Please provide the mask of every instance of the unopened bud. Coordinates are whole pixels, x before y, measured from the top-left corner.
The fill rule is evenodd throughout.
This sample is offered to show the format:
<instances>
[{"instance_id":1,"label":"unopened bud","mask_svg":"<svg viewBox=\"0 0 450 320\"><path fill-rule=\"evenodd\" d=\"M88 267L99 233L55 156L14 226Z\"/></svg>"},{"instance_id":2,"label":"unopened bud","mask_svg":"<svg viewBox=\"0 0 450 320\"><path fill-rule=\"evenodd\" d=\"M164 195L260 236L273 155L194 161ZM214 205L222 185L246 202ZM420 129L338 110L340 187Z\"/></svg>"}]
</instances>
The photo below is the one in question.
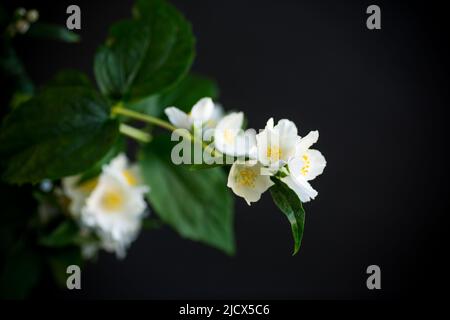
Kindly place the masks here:
<instances>
[{"instance_id":1,"label":"unopened bud","mask_svg":"<svg viewBox=\"0 0 450 320\"><path fill-rule=\"evenodd\" d=\"M21 7L19 8L17 8L15 12L15 14L21 17L24 17L25 16L27 12L25 8Z\"/></svg>"},{"instance_id":2,"label":"unopened bud","mask_svg":"<svg viewBox=\"0 0 450 320\"><path fill-rule=\"evenodd\" d=\"M29 22L32 23L36 22L39 18L39 13L36 9L32 9L27 12L26 17Z\"/></svg>"},{"instance_id":3,"label":"unopened bud","mask_svg":"<svg viewBox=\"0 0 450 320\"><path fill-rule=\"evenodd\" d=\"M17 31L22 34L26 33L28 30L30 25L29 24L26 20L21 19L17 21L15 26Z\"/></svg>"}]
</instances>

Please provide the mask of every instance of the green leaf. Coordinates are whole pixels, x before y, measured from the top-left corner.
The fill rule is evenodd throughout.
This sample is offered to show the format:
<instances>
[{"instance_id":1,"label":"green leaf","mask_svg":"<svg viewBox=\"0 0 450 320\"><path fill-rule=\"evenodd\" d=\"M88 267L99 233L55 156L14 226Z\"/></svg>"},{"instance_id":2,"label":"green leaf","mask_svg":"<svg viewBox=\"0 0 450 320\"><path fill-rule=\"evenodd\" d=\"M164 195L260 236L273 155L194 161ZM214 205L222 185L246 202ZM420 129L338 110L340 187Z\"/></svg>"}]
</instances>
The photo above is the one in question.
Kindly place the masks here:
<instances>
[{"instance_id":1,"label":"green leaf","mask_svg":"<svg viewBox=\"0 0 450 320\"><path fill-rule=\"evenodd\" d=\"M18 56L12 45L9 41L3 41L5 42L0 44L0 71L6 75L10 79L14 82L15 88L19 91L26 94L33 94L34 90L34 85L29 76L22 62Z\"/></svg>"},{"instance_id":2,"label":"green leaf","mask_svg":"<svg viewBox=\"0 0 450 320\"><path fill-rule=\"evenodd\" d=\"M87 75L79 71L70 69L66 69L57 73L48 83L47 81L46 87L57 87L72 86L76 86L88 88L93 88L93 86Z\"/></svg>"},{"instance_id":3,"label":"green leaf","mask_svg":"<svg viewBox=\"0 0 450 320\"><path fill-rule=\"evenodd\" d=\"M202 76L190 74L183 79L177 86L159 95L154 95L134 103L127 104L127 107L143 113L158 117L164 116L164 108L171 106L175 106L187 112L189 112L194 104L203 97L210 97L215 100L218 96L219 92L217 84L212 80Z\"/></svg>"},{"instance_id":4,"label":"green leaf","mask_svg":"<svg viewBox=\"0 0 450 320\"><path fill-rule=\"evenodd\" d=\"M61 224L49 234L40 238L39 243L44 246L49 247L64 247L80 243L81 236L80 235L80 230L76 223L72 221L66 221Z\"/></svg>"},{"instance_id":5,"label":"green leaf","mask_svg":"<svg viewBox=\"0 0 450 320\"><path fill-rule=\"evenodd\" d=\"M39 22L31 24L30 28L27 33L28 36L39 38L43 38L71 43L75 43L80 41L80 36L77 34L69 30L64 26Z\"/></svg>"},{"instance_id":6,"label":"green leaf","mask_svg":"<svg viewBox=\"0 0 450 320\"><path fill-rule=\"evenodd\" d=\"M119 136L116 141L105 156L96 163L90 168L80 175L80 177L77 183L81 184L94 178L95 178L101 174L103 166L108 163L120 153L125 151L126 145L126 141L123 136Z\"/></svg>"},{"instance_id":7,"label":"green leaf","mask_svg":"<svg viewBox=\"0 0 450 320\"><path fill-rule=\"evenodd\" d=\"M194 39L190 25L185 19L174 7L162 0L140 0L134 10L134 19L119 21L111 27L106 44L99 48L95 57L94 68L96 79L100 89L104 94L116 99L140 99L158 93L175 85L186 75L193 61L194 55Z\"/></svg>"},{"instance_id":8,"label":"green leaf","mask_svg":"<svg viewBox=\"0 0 450 320\"><path fill-rule=\"evenodd\" d=\"M270 188L271 195L275 203L279 208L287 217L291 225L292 234L294 239L294 249L293 256L299 251L303 235L304 230L305 216L305 212L303 208L300 200L296 194L286 184L282 182L278 179L272 179L275 184Z\"/></svg>"},{"instance_id":9,"label":"green leaf","mask_svg":"<svg viewBox=\"0 0 450 320\"><path fill-rule=\"evenodd\" d=\"M19 91L18 91L14 93L9 104L10 104L11 109L15 109L16 108L23 103L31 99L32 97L32 95L31 94L23 93Z\"/></svg>"},{"instance_id":10,"label":"green leaf","mask_svg":"<svg viewBox=\"0 0 450 320\"><path fill-rule=\"evenodd\" d=\"M79 173L88 169L107 154L118 138L118 122L110 118L110 108L104 98L98 95L95 91L80 87L59 87L57 88L48 88L35 97L14 110L7 116L0 130L0 160L4 169L2 175L5 180L11 183L36 183L44 179L55 179Z\"/></svg>"},{"instance_id":11,"label":"green leaf","mask_svg":"<svg viewBox=\"0 0 450 320\"><path fill-rule=\"evenodd\" d=\"M144 181L148 184L151 190L147 195L149 201L158 215L164 222L172 227L181 235L192 240L200 241L224 251L229 254L233 254L235 250L234 243L232 198L226 184L226 176L220 168L214 168L210 170L191 171L184 166L173 164L170 159L171 145L167 137L157 137L140 152L139 161Z\"/></svg>"}]
</instances>

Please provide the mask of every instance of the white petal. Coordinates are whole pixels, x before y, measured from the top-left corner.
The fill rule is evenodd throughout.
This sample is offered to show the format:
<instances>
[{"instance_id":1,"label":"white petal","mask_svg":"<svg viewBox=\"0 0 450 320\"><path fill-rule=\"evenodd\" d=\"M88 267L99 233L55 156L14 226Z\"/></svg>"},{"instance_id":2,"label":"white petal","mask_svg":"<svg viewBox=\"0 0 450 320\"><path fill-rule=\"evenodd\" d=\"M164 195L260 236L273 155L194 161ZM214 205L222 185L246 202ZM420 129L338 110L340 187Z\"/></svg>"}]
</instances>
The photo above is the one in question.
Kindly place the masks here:
<instances>
[{"instance_id":1,"label":"white petal","mask_svg":"<svg viewBox=\"0 0 450 320\"><path fill-rule=\"evenodd\" d=\"M190 115L193 123L197 122L204 123L204 124L212 117L214 109L214 104L211 98L206 97L201 99L192 107L192 109Z\"/></svg>"},{"instance_id":2,"label":"white petal","mask_svg":"<svg viewBox=\"0 0 450 320\"><path fill-rule=\"evenodd\" d=\"M227 129L241 129L242 127L244 117L243 112L232 112L221 119L217 125L216 129L222 130Z\"/></svg>"},{"instance_id":3,"label":"white petal","mask_svg":"<svg viewBox=\"0 0 450 320\"><path fill-rule=\"evenodd\" d=\"M269 130L274 128L274 120L275 119L271 118L267 121L265 129L269 129Z\"/></svg>"},{"instance_id":4,"label":"white petal","mask_svg":"<svg viewBox=\"0 0 450 320\"><path fill-rule=\"evenodd\" d=\"M311 131L304 137L300 139L296 146L296 155L297 157L301 157L310 147L318 141L319 136L319 132L317 130L315 131Z\"/></svg>"},{"instance_id":5,"label":"white petal","mask_svg":"<svg viewBox=\"0 0 450 320\"><path fill-rule=\"evenodd\" d=\"M278 131L281 140L288 139L296 139L298 134L297 128L295 124L291 121L286 119L281 119L274 128L274 130Z\"/></svg>"},{"instance_id":6,"label":"white petal","mask_svg":"<svg viewBox=\"0 0 450 320\"><path fill-rule=\"evenodd\" d=\"M114 159L110 161L110 163L103 168L103 170L107 170L121 172L125 170L128 166L128 160L125 154L123 153L119 153Z\"/></svg>"},{"instance_id":7,"label":"white petal","mask_svg":"<svg viewBox=\"0 0 450 320\"><path fill-rule=\"evenodd\" d=\"M190 130L192 125L192 123L189 117L186 113L175 107L169 107L165 109L165 113L167 116L169 120L175 127Z\"/></svg>"},{"instance_id":8,"label":"white petal","mask_svg":"<svg viewBox=\"0 0 450 320\"><path fill-rule=\"evenodd\" d=\"M62 187L65 194L70 200L69 209L70 213L75 217L79 217L82 209L85 204L86 199L90 193L86 189L86 191L78 185L79 180L81 176L73 176L67 177L62 179Z\"/></svg>"},{"instance_id":9,"label":"white petal","mask_svg":"<svg viewBox=\"0 0 450 320\"><path fill-rule=\"evenodd\" d=\"M270 165L270 160L267 154L267 150L269 146L269 136L270 134L268 130L263 130L263 131L256 135L257 149L257 155L258 161L259 161L264 165Z\"/></svg>"},{"instance_id":10,"label":"white petal","mask_svg":"<svg viewBox=\"0 0 450 320\"><path fill-rule=\"evenodd\" d=\"M295 177L296 176L290 175L281 179L287 186L295 192L302 202L307 202L316 197L318 193L317 191L313 189L311 185L304 179Z\"/></svg>"},{"instance_id":11,"label":"white petal","mask_svg":"<svg viewBox=\"0 0 450 320\"><path fill-rule=\"evenodd\" d=\"M305 178L307 181L312 180L319 175L323 173L324 169L326 166L326 161L324 157L321 153L320 151L313 149L309 149L306 153L310 161L310 169L306 175Z\"/></svg>"},{"instance_id":12,"label":"white petal","mask_svg":"<svg viewBox=\"0 0 450 320\"><path fill-rule=\"evenodd\" d=\"M236 138L234 152L235 153L231 155L238 156L250 156L255 153L256 143L256 131L252 129L249 129L244 132L241 132Z\"/></svg>"},{"instance_id":13,"label":"white petal","mask_svg":"<svg viewBox=\"0 0 450 320\"><path fill-rule=\"evenodd\" d=\"M210 119L207 121L206 126L209 128L215 128L218 124L220 120L224 117L224 111L223 107L219 104L218 103L214 103L214 109Z\"/></svg>"}]
</instances>

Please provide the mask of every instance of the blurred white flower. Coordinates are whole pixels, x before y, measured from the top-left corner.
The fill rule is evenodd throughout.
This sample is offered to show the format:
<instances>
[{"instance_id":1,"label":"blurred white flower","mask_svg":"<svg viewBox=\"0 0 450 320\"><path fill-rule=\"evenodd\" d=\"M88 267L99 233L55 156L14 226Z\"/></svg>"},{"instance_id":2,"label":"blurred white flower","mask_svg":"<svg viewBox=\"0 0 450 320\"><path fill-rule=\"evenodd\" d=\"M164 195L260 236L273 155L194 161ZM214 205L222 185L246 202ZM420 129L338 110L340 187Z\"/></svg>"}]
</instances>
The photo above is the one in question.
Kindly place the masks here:
<instances>
[{"instance_id":1,"label":"blurred white flower","mask_svg":"<svg viewBox=\"0 0 450 320\"><path fill-rule=\"evenodd\" d=\"M318 150L310 149L311 146L318 141L319 134L318 131L311 131L308 135L300 139L296 146L295 156L289 160L288 165L290 173L288 176L281 179L284 182L296 193L302 202L307 202L316 197L318 192L312 188L308 181L312 180L323 172L326 165L326 161L323 155Z\"/></svg>"},{"instance_id":2,"label":"blurred white flower","mask_svg":"<svg viewBox=\"0 0 450 320\"><path fill-rule=\"evenodd\" d=\"M214 134L214 146L221 152L233 156L243 156L247 155L250 156L256 152L256 134L254 130L250 129L244 132L242 128L244 118L242 112L234 112L222 118L217 125Z\"/></svg>"},{"instance_id":3,"label":"blurred white flower","mask_svg":"<svg viewBox=\"0 0 450 320\"><path fill-rule=\"evenodd\" d=\"M265 129L256 136L257 146L257 152L258 160L265 166L275 169L275 171L287 163L291 157L295 156L296 145L299 139L297 132L297 128L293 122L285 119L280 120L275 127L273 118L270 118L267 123Z\"/></svg>"},{"instance_id":4,"label":"blurred white flower","mask_svg":"<svg viewBox=\"0 0 450 320\"><path fill-rule=\"evenodd\" d=\"M128 246L134 241L137 236L141 226L141 222L146 212L147 205L144 199L144 194L148 191L148 187L139 185L139 179L134 168L128 168L126 156L122 154L117 157L108 165L103 168L103 171L95 188L86 200L86 204L81 211L81 220L83 224L95 230L101 240L103 249L112 252L116 252L118 257L124 257Z\"/></svg>"},{"instance_id":5,"label":"blurred white flower","mask_svg":"<svg viewBox=\"0 0 450 320\"><path fill-rule=\"evenodd\" d=\"M273 183L270 179L270 176L265 175L261 175L261 163L255 163L236 161L232 166L229 173L227 186L231 188L236 195L244 198L248 205L259 200L261 196L267 189L273 185Z\"/></svg>"},{"instance_id":6,"label":"blurred white flower","mask_svg":"<svg viewBox=\"0 0 450 320\"><path fill-rule=\"evenodd\" d=\"M101 242L99 246L109 252L115 252L118 257L124 257L128 246L134 241L140 230L142 218L145 216L147 208L143 195L148 191L148 187L142 186L137 166L129 166L125 154L120 154L107 165L103 167L100 177L91 179L85 182L79 183L80 176L69 177L62 179L63 190L70 200L69 209L72 215L78 218L83 228L87 227L99 237ZM95 245L90 245L86 250L86 256L90 256L89 252L93 253Z\"/></svg>"},{"instance_id":7,"label":"blurred white flower","mask_svg":"<svg viewBox=\"0 0 450 320\"><path fill-rule=\"evenodd\" d=\"M170 121L175 127L184 129L191 130L193 126L200 127L208 122L213 116L215 107L213 102L211 98L206 97L199 100L192 108L190 113L188 114L176 107L169 107L165 109L165 113Z\"/></svg>"}]
</instances>

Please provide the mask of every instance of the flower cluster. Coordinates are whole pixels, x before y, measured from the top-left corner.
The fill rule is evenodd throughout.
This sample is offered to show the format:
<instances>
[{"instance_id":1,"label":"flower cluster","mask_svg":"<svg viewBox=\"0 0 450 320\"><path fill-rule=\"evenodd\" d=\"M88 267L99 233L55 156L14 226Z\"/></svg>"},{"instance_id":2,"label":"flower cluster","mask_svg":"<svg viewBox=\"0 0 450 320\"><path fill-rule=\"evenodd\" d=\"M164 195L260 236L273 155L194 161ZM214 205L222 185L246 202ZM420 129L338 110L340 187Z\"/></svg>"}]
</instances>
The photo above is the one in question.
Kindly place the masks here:
<instances>
[{"instance_id":1,"label":"flower cluster","mask_svg":"<svg viewBox=\"0 0 450 320\"><path fill-rule=\"evenodd\" d=\"M14 20L7 28L8 33L12 37L17 33L21 34L25 34L29 29L31 24L36 23L39 18L39 12L35 9L27 10L24 8L17 8L14 14Z\"/></svg>"},{"instance_id":2,"label":"flower cluster","mask_svg":"<svg viewBox=\"0 0 450 320\"><path fill-rule=\"evenodd\" d=\"M318 131L312 131L303 137L299 136L297 126L291 121L283 118L275 126L273 118L269 119L264 129L258 133L253 129L243 130L244 116L242 112L233 112L223 116L217 116L223 114L222 109L209 98L203 98L194 105L189 115L175 107L169 107L164 110L170 122L178 128L190 130L194 132L200 128L205 128L214 130L212 135L214 147L222 153L235 159L230 170L227 184L237 196L243 197L248 204L258 201L263 193L273 185L272 177L277 177L296 193L302 202L307 202L316 197L318 193L309 182L322 173L326 165L326 160L320 151L311 148L318 140L319 135Z\"/></svg>"},{"instance_id":3,"label":"flower cluster","mask_svg":"<svg viewBox=\"0 0 450 320\"><path fill-rule=\"evenodd\" d=\"M147 211L147 205L144 199L145 193L149 191L149 187L141 185L137 166L129 166L125 154L120 154L109 163L102 168L102 172L100 176L83 181L79 176L67 177L62 180L63 190L70 201L69 210L72 215L79 223L83 231L94 233L100 240L100 248L110 252L115 252L118 257L124 257L128 246L135 240L141 227L141 222ZM83 248L86 255L97 252L97 248L90 245Z\"/></svg>"}]
</instances>

